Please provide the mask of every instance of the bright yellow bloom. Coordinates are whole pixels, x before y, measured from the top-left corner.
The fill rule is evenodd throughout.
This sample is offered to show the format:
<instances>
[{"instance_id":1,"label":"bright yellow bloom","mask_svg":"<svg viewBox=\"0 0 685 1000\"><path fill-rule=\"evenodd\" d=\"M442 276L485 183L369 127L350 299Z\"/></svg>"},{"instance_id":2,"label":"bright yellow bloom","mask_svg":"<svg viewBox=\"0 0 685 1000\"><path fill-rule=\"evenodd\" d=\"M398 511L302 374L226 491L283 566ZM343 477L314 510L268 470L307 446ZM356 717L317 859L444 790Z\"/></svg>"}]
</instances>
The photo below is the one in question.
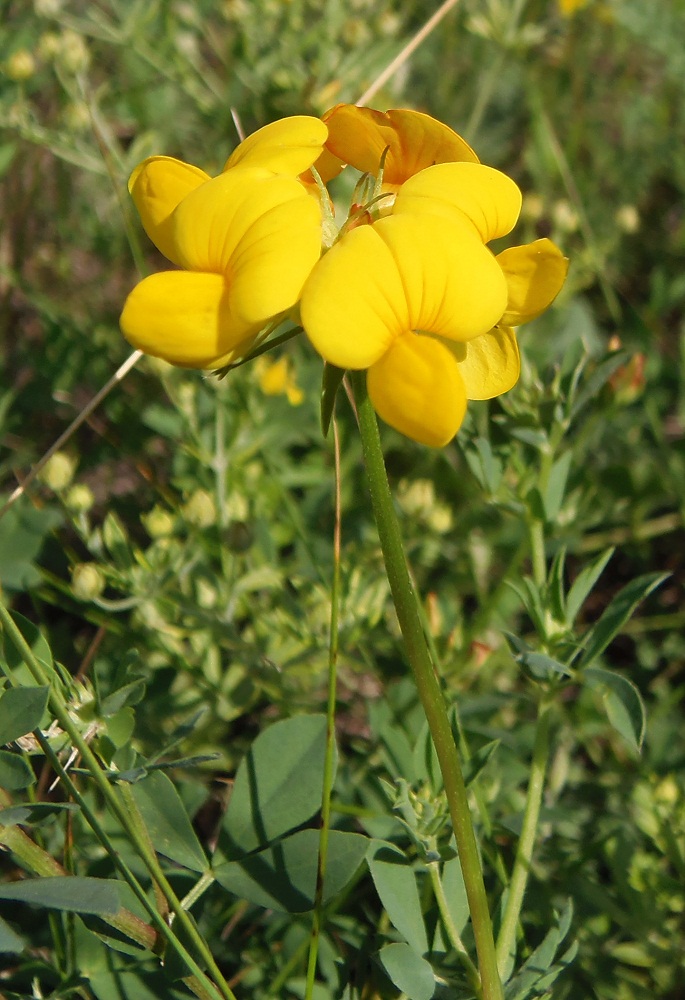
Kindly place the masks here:
<instances>
[{"instance_id":1,"label":"bright yellow bloom","mask_svg":"<svg viewBox=\"0 0 685 1000\"><path fill-rule=\"evenodd\" d=\"M197 368L217 368L244 354L265 325L297 304L304 282L320 254L321 218L317 204L294 177L278 176L262 168L237 167L201 183L186 195L168 216L152 215L160 201L148 200L148 230L166 256L186 270L160 272L141 281L128 296L120 321L124 335L134 347L178 365ZM187 172L179 176L184 182L195 179Z\"/></svg>"},{"instance_id":2,"label":"bright yellow bloom","mask_svg":"<svg viewBox=\"0 0 685 1000\"><path fill-rule=\"evenodd\" d=\"M269 322L295 306L305 279L319 256L321 243L321 213L318 205L297 178L320 155L328 131L320 119L300 116L268 124L240 144L225 164L223 174L213 179L200 168L167 156L151 156L134 170L128 186L147 234L167 259L186 270L162 272L145 279L129 295L121 319L122 332L135 347L177 365L200 368L220 367L247 351L256 336Z\"/></svg>"},{"instance_id":3,"label":"bright yellow bloom","mask_svg":"<svg viewBox=\"0 0 685 1000\"><path fill-rule=\"evenodd\" d=\"M300 405L304 399L304 393L297 383L288 358L284 356L273 362L264 355L256 359L255 365L261 390L266 395L278 395L285 394L290 404L294 406Z\"/></svg>"},{"instance_id":4,"label":"bright yellow bloom","mask_svg":"<svg viewBox=\"0 0 685 1000\"><path fill-rule=\"evenodd\" d=\"M368 369L367 384L370 397L379 415L397 430L422 443L441 447L453 437L463 420L467 399L489 399L510 389L518 379L521 364L513 326L533 318L548 306L564 282L567 261L549 240L512 248L495 257L484 243L509 232L516 223L522 198L514 182L494 169L468 161L429 166L407 180L398 192L391 216L347 232L315 267L302 292L301 315L306 332L324 359L342 368Z\"/></svg>"},{"instance_id":5,"label":"bright yellow bloom","mask_svg":"<svg viewBox=\"0 0 685 1000\"><path fill-rule=\"evenodd\" d=\"M384 112L348 104L339 104L322 116L328 130L326 150L344 164L348 164L363 172L377 176L383 155L386 149L383 180L385 190L395 190L410 177L432 164L457 161L478 162L478 157L468 144L449 127L425 114L410 110L391 110ZM324 166L325 179L336 175Z\"/></svg>"}]
</instances>

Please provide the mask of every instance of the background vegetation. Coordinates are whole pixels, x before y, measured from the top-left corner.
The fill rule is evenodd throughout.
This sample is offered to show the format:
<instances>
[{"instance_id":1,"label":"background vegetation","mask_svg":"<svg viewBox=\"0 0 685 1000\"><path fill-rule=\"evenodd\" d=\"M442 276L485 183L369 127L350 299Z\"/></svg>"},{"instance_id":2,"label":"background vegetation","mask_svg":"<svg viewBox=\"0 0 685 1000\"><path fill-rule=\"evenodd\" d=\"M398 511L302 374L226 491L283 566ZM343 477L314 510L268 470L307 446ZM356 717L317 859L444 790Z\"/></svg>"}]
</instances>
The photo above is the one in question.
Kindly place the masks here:
<instances>
[{"instance_id":1,"label":"background vegetation","mask_svg":"<svg viewBox=\"0 0 685 1000\"><path fill-rule=\"evenodd\" d=\"M679 998L685 981L685 746L682 714L685 650L685 147L685 3L675 0L656 11L648 0L462 0L374 98L375 107L416 107L450 124L474 145L482 160L513 175L526 193L517 243L550 234L572 260L569 282L552 310L521 333L526 368L519 387L491 405L478 404L454 444L434 453L383 431L386 456L431 637L470 754L486 751L473 793L493 899L514 854L533 742L536 690L554 690L552 751L540 833L521 931L521 955L530 956L571 900L576 959L556 978L510 995L625 999ZM160 813L191 818L163 863L180 896L189 891L209 852L227 836L226 801L237 768L258 735L277 722L325 711L334 521L332 444L320 435L320 361L298 341L277 361L247 366L220 382L145 359L112 391L0 521L0 584L42 663L50 659L28 622L44 633L76 725L105 763L123 770L181 761L158 778L145 820L152 829ZM163 263L140 230L124 186L132 167L154 151L178 156L216 173L238 140L232 110L246 132L282 115L321 112L338 101L354 101L425 21L426 5L412 0L197 0L193 3L158 0L1 0L0 39L0 485L4 499L129 354L116 323L123 299L140 274ZM394 842L415 872L429 933L437 926L425 877L436 844L446 857L440 788L426 754L421 714L406 672L364 484L357 431L344 399L338 407L342 458L342 581L334 827ZM0 900L7 965L0 981L7 996L133 998L189 995L174 965L109 940L83 915ZM240 997L302 997L310 916L282 912L214 882L193 914L219 965ZM114 870L81 809L64 810L70 798L35 738L0 727L19 767L2 757L3 807L51 802L30 812L0 815L8 886L29 870L16 830L75 875L113 878ZM383 943L406 940L378 874L360 870L354 890L327 909L317 997L398 997L397 981L376 956ZM539 649L565 664L624 587L635 597L597 662L625 680L614 699L605 682L554 681L533 669L527 651ZM75 783L145 887L150 878L90 781L76 770ZM542 584L531 561L530 523L544 526L549 572ZM442 967L444 997L462 996L448 955ZM30 682L5 636L9 676ZM284 823L280 834L307 824L316 805ZM53 726L50 745L66 759L65 738ZM638 691L647 708L645 743Z\"/></svg>"}]
</instances>

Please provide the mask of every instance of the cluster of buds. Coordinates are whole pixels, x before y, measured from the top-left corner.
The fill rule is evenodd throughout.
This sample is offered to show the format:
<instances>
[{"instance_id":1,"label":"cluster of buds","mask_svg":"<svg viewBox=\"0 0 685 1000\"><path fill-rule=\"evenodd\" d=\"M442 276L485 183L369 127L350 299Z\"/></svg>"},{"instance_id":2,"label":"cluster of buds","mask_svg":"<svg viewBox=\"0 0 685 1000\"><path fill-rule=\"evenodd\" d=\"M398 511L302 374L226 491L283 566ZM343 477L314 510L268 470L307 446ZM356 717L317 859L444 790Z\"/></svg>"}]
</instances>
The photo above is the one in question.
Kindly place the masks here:
<instances>
[{"instance_id":1,"label":"cluster of buds","mask_svg":"<svg viewBox=\"0 0 685 1000\"><path fill-rule=\"evenodd\" d=\"M415 441L438 447L448 443L462 424L468 399L489 399L509 390L519 378L520 362L514 327L537 316L551 303L564 282L568 263L553 242L543 239L494 254L486 244L511 232L521 211L521 191L507 175L480 163L472 148L450 128L427 115L409 110L380 112L343 103L318 119L302 115L273 122L242 141L214 179L195 166L164 156L153 156L137 166L128 185L146 231L161 252L180 269L149 275L129 294L121 319L122 331L133 346L177 365L217 370L250 356L285 318L299 324L324 360L340 369L367 370L368 393L380 417ZM349 215L341 226L336 225L326 184L350 166L362 172Z\"/></svg>"}]
</instances>

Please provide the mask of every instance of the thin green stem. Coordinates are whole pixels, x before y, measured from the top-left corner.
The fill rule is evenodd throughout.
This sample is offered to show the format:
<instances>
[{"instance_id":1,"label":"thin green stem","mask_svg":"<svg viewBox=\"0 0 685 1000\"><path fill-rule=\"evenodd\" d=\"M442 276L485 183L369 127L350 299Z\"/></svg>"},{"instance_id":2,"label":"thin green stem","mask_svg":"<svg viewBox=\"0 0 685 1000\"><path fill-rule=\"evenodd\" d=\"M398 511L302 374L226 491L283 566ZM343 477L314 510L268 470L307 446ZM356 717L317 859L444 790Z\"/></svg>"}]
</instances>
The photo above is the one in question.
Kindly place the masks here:
<instances>
[{"instance_id":1,"label":"thin green stem","mask_svg":"<svg viewBox=\"0 0 685 1000\"><path fill-rule=\"evenodd\" d=\"M439 862L433 862L428 865L428 869L434 894L445 930L452 945L467 974L470 984L477 993L480 989L480 979L478 971L467 952L452 918L444 891L439 869Z\"/></svg>"},{"instance_id":2,"label":"thin green stem","mask_svg":"<svg viewBox=\"0 0 685 1000\"><path fill-rule=\"evenodd\" d=\"M341 472L339 439L336 419L334 414L332 421L334 452L335 480L335 516L333 554L333 577L331 591L331 603L328 671L327 728L322 797L322 804L316 891L308 962L305 1000L311 1000L313 995L320 937L323 920L323 893L327 859L330 824L332 788L334 779L336 747L335 738L335 715L337 691L337 668L339 631L341 539Z\"/></svg>"},{"instance_id":3,"label":"thin green stem","mask_svg":"<svg viewBox=\"0 0 685 1000\"><path fill-rule=\"evenodd\" d=\"M461 765L441 689L430 658L418 608L418 599L410 578L400 532L387 477L375 413L367 392L365 373L353 372L351 376L359 422L366 472L387 573L408 657L439 761L465 883L478 959L483 1000L503 1000L503 992L498 970L490 915L481 866Z\"/></svg>"},{"instance_id":4,"label":"thin green stem","mask_svg":"<svg viewBox=\"0 0 685 1000\"><path fill-rule=\"evenodd\" d=\"M517 848L514 866L497 943L497 956L500 975L504 975L515 949L515 938L531 866L539 819L550 746L549 739L550 705L542 699L539 706L533 755L522 828Z\"/></svg>"}]
</instances>

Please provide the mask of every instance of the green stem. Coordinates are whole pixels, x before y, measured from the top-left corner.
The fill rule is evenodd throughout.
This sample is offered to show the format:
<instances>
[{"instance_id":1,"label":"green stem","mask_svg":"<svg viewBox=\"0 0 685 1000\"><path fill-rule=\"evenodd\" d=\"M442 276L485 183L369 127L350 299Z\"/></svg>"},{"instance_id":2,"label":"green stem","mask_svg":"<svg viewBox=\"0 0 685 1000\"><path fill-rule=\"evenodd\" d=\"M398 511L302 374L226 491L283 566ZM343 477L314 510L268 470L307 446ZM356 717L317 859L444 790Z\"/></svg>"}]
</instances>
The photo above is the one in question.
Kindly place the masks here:
<instances>
[{"instance_id":1,"label":"green stem","mask_svg":"<svg viewBox=\"0 0 685 1000\"><path fill-rule=\"evenodd\" d=\"M439 862L433 862L428 865L429 874L434 894L445 930L452 945L467 974L470 983L476 993L480 992L480 978L477 969L465 948L450 912L439 871Z\"/></svg>"},{"instance_id":2,"label":"green stem","mask_svg":"<svg viewBox=\"0 0 685 1000\"><path fill-rule=\"evenodd\" d=\"M418 608L418 599L411 582L386 472L375 413L367 392L365 372L352 372L351 377L358 415L366 472L387 573L409 661L428 723L440 765L466 888L478 958L483 1000L503 1000L503 992L498 970L491 921L479 855L460 761L439 682L430 658Z\"/></svg>"},{"instance_id":3,"label":"green stem","mask_svg":"<svg viewBox=\"0 0 685 1000\"><path fill-rule=\"evenodd\" d=\"M497 941L497 955L500 975L503 975L515 950L516 929L518 924L531 866L540 812L549 752L549 739L550 705L541 699L539 707L533 755L522 828L517 848L515 860L503 917Z\"/></svg>"},{"instance_id":4,"label":"green stem","mask_svg":"<svg viewBox=\"0 0 685 1000\"><path fill-rule=\"evenodd\" d=\"M341 519L341 479L339 439L336 420L334 414L332 421L334 447L335 477L335 512L333 577L331 591L330 635L329 642L327 716L327 728L322 797L322 806L316 890L307 973L305 1000L311 1000L313 995L320 937L323 920L323 894L329 839L332 787L334 778L336 746L335 739L335 714L337 690L337 673L340 595Z\"/></svg>"}]
</instances>

